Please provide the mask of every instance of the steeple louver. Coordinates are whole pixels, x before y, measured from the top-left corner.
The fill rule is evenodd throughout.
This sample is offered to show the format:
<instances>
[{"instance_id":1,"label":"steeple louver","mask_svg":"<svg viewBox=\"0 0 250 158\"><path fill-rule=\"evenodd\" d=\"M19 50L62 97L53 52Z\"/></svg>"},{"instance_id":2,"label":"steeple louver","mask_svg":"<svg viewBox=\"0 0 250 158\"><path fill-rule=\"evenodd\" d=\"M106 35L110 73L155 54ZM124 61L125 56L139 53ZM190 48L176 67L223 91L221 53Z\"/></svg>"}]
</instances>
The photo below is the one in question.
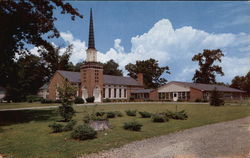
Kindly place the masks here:
<instances>
[{"instance_id":1,"label":"steeple louver","mask_svg":"<svg viewBox=\"0 0 250 158\"><path fill-rule=\"evenodd\" d=\"M91 48L95 49L94 33L93 19L92 12L92 7L90 10L90 18L89 31L89 35L88 48Z\"/></svg>"}]
</instances>

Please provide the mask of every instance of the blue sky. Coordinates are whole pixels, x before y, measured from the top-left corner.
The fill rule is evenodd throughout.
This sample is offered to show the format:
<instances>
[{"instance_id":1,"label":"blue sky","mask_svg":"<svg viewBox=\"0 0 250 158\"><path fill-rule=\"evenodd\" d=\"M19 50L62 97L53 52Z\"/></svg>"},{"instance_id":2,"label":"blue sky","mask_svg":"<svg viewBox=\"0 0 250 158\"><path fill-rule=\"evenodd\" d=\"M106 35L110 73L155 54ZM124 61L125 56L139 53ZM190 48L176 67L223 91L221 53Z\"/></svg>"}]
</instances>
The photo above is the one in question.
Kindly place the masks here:
<instances>
[{"instance_id":1,"label":"blue sky","mask_svg":"<svg viewBox=\"0 0 250 158\"><path fill-rule=\"evenodd\" d=\"M225 55L221 64L225 72L225 77L218 77L218 81L230 82L234 75L244 75L250 68L250 3L245 1L235 2L219 2L215 1L211 2L208 1L194 2L189 1L185 2L159 2L121 2L123 1L114 2L110 1L104 2L68 1L84 16L83 20L77 17L75 21L71 21L69 15L61 15L59 10L54 14L58 19L55 26L61 31L62 38L53 40L56 45L65 46L69 44L74 44L74 49L71 61L75 63L84 59L88 36L89 14L89 9L93 8L96 48L99 52L98 59L103 62L113 59L120 64L122 70L126 64L130 62L134 63L137 60L144 60L151 57L159 60L160 65L169 65L172 75L164 75L169 80L174 80L191 81L194 72L198 64L191 61L191 57L205 49L222 49Z\"/></svg>"}]
</instances>

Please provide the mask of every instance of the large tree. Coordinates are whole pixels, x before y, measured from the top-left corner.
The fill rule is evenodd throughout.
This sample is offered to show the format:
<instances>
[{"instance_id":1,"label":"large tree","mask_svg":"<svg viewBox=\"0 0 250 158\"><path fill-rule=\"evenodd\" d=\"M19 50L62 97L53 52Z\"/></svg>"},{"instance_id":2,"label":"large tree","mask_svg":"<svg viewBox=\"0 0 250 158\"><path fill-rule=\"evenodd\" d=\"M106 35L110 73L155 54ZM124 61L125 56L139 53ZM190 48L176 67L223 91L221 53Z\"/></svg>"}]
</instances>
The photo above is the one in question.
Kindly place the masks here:
<instances>
[{"instance_id":1,"label":"large tree","mask_svg":"<svg viewBox=\"0 0 250 158\"><path fill-rule=\"evenodd\" d=\"M142 73L143 74L143 78L144 84L146 87L147 88L156 88L167 82L167 79L160 77L165 73L170 74L169 68L168 66L160 67L157 60L151 58L148 60L136 61L136 63L134 64L130 63L124 67L129 72L128 75L135 79L137 79L137 75L138 73Z\"/></svg>"},{"instance_id":2,"label":"large tree","mask_svg":"<svg viewBox=\"0 0 250 158\"><path fill-rule=\"evenodd\" d=\"M123 76L121 75L123 75L122 70L121 70L117 67L119 67L119 64L115 62L115 61L111 59L112 60L110 60L107 62L103 64L103 73L107 75Z\"/></svg>"},{"instance_id":3,"label":"large tree","mask_svg":"<svg viewBox=\"0 0 250 158\"><path fill-rule=\"evenodd\" d=\"M27 46L32 45L40 48L44 48L49 51L53 50L53 46L51 44L48 40L50 38L59 38L59 32L53 23L57 20L53 13L55 9L60 8L62 14L69 13L73 21L76 16L83 18L81 14L68 3L64 3L60 0L20 0L16 1L6 0L2 0L0 3L0 19L1 23L0 28L0 85L6 86L6 84L9 80L10 73L12 68L15 63L16 57L17 54L21 55L29 53Z\"/></svg>"},{"instance_id":4,"label":"large tree","mask_svg":"<svg viewBox=\"0 0 250 158\"><path fill-rule=\"evenodd\" d=\"M250 95L250 71L244 76L235 76L234 79L233 79L231 84L230 87L240 89L247 92L248 95Z\"/></svg>"},{"instance_id":5,"label":"large tree","mask_svg":"<svg viewBox=\"0 0 250 158\"><path fill-rule=\"evenodd\" d=\"M212 50L205 49L204 48L203 53L198 53L198 54L193 56L192 61L197 61L199 65L199 69L197 70L196 71L194 75L193 80L196 83L200 83L211 84L216 83L216 74L220 74L222 77L224 74L222 70L222 67L213 64L217 61L220 62L221 62L221 57L224 56L224 55L220 49Z\"/></svg>"}]
</instances>

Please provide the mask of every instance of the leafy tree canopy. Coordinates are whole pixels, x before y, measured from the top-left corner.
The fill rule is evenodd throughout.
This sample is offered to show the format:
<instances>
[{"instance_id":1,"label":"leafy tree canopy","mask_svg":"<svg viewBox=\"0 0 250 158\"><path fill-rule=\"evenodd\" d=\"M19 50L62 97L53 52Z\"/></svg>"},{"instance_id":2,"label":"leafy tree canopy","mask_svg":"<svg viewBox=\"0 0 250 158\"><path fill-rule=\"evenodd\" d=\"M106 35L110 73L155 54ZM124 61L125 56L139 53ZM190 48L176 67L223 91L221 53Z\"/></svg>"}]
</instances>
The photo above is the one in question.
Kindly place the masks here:
<instances>
[{"instance_id":1,"label":"leafy tree canopy","mask_svg":"<svg viewBox=\"0 0 250 158\"><path fill-rule=\"evenodd\" d=\"M119 64L115 62L115 61L111 59L112 60L107 61L109 62L103 64L103 73L107 75L123 76L121 75L123 75L122 70L118 69L119 65Z\"/></svg>"},{"instance_id":2,"label":"leafy tree canopy","mask_svg":"<svg viewBox=\"0 0 250 158\"><path fill-rule=\"evenodd\" d=\"M238 89L240 89L247 92L248 95L250 95L250 71L244 76L235 76L234 79L233 79L231 84L230 87Z\"/></svg>"},{"instance_id":3,"label":"leafy tree canopy","mask_svg":"<svg viewBox=\"0 0 250 158\"><path fill-rule=\"evenodd\" d=\"M224 55L220 49L212 50L204 49L203 52L193 56L192 61L197 61L199 65L199 70L196 70L195 75L194 73L193 81L196 83L200 83L211 84L216 83L216 78L215 74L220 74L222 77L224 74L222 70L222 67L218 66L219 65L214 65L214 62L219 61L217 62L221 62L221 57L225 56Z\"/></svg>"},{"instance_id":4,"label":"leafy tree canopy","mask_svg":"<svg viewBox=\"0 0 250 158\"><path fill-rule=\"evenodd\" d=\"M129 72L128 75L135 79L137 78L137 74L140 73L144 74L143 75L144 84L146 88L156 88L167 82L167 79L160 77L165 73L170 74L169 68L168 66L160 67L157 60L151 58L148 60L136 61L136 64L129 63L129 64L125 66L125 69Z\"/></svg>"},{"instance_id":5,"label":"leafy tree canopy","mask_svg":"<svg viewBox=\"0 0 250 158\"><path fill-rule=\"evenodd\" d=\"M26 45L33 45L37 47L42 47L49 51L53 50L53 46L46 39L53 38L59 38L59 32L53 23L57 20L53 13L56 8L60 8L62 14L70 14L73 21L76 16L82 18L82 15L68 3L64 3L60 0L17 0L19 1L2 0L0 3L0 22L1 20L0 30L0 85L4 85L8 82L9 78L9 74L10 70L13 66L16 54L27 54L28 52Z\"/></svg>"}]
</instances>

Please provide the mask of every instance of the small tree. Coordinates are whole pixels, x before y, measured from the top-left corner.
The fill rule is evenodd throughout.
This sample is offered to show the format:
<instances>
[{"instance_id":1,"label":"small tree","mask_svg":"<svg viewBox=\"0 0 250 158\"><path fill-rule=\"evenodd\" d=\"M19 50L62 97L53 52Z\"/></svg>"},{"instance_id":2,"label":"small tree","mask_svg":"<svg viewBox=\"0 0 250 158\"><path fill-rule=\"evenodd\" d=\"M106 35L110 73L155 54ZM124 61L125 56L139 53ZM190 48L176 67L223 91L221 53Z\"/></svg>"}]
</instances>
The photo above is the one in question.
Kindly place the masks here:
<instances>
[{"instance_id":1,"label":"small tree","mask_svg":"<svg viewBox=\"0 0 250 158\"><path fill-rule=\"evenodd\" d=\"M75 113L75 112L72 106L73 102L73 97L75 96L76 92L75 87L72 86L69 82L65 81L63 86L62 87L58 87L59 96L61 100L62 105L59 108L59 112L62 117L63 117L65 122L67 122L71 120Z\"/></svg>"},{"instance_id":2,"label":"small tree","mask_svg":"<svg viewBox=\"0 0 250 158\"><path fill-rule=\"evenodd\" d=\"M211 92L210 103L210 105L213 106L219 106L224 105L224 100L222 99L222 95L218 92L216 88Z\"/></svg>"}]
</instances>

